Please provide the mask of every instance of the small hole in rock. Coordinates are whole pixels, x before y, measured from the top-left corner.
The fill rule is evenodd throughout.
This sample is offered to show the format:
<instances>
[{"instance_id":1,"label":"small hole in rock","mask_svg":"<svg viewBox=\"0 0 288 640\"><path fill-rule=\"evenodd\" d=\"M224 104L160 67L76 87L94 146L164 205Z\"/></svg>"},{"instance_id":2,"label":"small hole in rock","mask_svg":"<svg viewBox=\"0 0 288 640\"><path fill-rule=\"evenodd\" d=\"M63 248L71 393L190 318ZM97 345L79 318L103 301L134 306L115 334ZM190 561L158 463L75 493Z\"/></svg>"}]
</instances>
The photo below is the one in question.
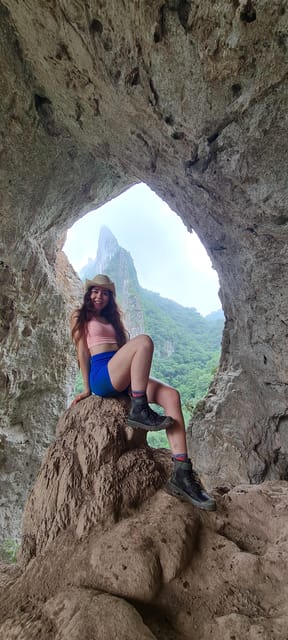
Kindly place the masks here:
<instances>
[{"instance_id":1,"label":"small hole in rock","mask_svg":"<svg viewBox=\"0 0 288 640\"><path fill-rule=\"evenodd\" d=\"M241 11L240 12L240 17L241 21L248 23L250 23L256 20L256 11L253 6L251 0L248 0Z\"/></svg>"},{"instance_id":2,"label":"small hole in rock","mask_svg":"<svg viewBox=\"0 0 288 640\"><path fill-rule=\"evenodd\" d=\"M140 76L139 69L140 68L137 67L133 68L129 75L127 79L129 85L130 84L132 86L138 85L140 82Z\"/></svg>"},{"instance_id":3,"label":"small hole in rock","mask_svg":"<svg viewBox=\"0 0 288 640\"><path fill-rule=\"evenodd\" d=\"M161 41L161 37L160 33L158 29L156 29L154 33L154 37L153 38L155 43L159 43Z\"/></svg>"},{"instance_id":4,"label":"small hole in rock","mask_svg":"<svg viewBox=\"0 0 288 640\"><path fill-rule=\"evenodd\" d=\"M231 88L233 96L234 97L236 98L240 96L242 91L242 88L241 84L237 83L236 83L232 85Z\"/></svg>"},{"instance_id":5,"label":"small hole in rock","mask_svg":"<svg viewBox=\"0 0 288 640\"><path fill-rule=\"evenodd\" d=\"M93 19L91 23L89 28L91 33L97 33L102 34L103 30L103 26L101 22L99 20L95 19Z\"/></svg>"},{"instance_id":6,"label":"small hole in rock","mask_svg":"<svg viewBox=\"0 0 288 640\"><path fill-rule=\"evenodd\" d=\"M218 137L219 135L218 131L215 132L211 134L211 135L207 137L207 140L209 144L213 143Z\"/></svg>"},{"instance_id":7,"label":"small hole in rock","mask_svg":"<svg viewBox=\"0 0 288 640\"><path fill-rule=\"evenodd\" d=\"M167 116L164 119L167 124L171 126L174 124L174 119L172 115L171 114Z\"/></svg>"},{"instance_id":8,"label":"small hole in rock","mask_svg":"<svg viewBox=\"0 0 288 640\"><path fill-rule=\"evenodd\" d=\"M171 134L171 137L176 140L180 140L184 138L185 136L184 132L180 131L176 131Z\"/></svg>"}]
</instances>

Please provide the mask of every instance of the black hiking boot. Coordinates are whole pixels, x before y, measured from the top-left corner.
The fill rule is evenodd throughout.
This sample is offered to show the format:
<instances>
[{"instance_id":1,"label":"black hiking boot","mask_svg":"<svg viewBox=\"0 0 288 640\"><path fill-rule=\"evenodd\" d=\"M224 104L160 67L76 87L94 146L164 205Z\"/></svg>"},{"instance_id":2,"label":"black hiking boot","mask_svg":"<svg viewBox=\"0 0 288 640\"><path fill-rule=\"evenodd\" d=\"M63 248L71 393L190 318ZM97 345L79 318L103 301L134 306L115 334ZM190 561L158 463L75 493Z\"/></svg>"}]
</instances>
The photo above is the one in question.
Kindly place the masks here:
<instances>
[{"instance_id":1,"label":"black hiking boot","mask_svg":"<svg viewBox=\"0 0 288 640\"><path fill-rule=\"evenodd\" d=\"M205 491L197 474L193 469L191 461L189 460L185 462L178 461L174 459L174 469L171 477L166 486L167 492L176 497L184 499L201 509L212 511L216 510L216 503L213 497L209 496Z\"/></svg>"},{"instance_id":2,"label":"black hiking boot","mask_svg":"<svg viewBox=\"0 0 288 640\"><path fill-rule=\"evenodd\" d=\"M147 431L157 431L171 427L174 423L173 417L165 416L161 416L151 409L147 401L147 395L137 398L131 398L131 405L129 414L127 420L128 425L134 428L141 428Z\"/></svg>"}]
</instances>

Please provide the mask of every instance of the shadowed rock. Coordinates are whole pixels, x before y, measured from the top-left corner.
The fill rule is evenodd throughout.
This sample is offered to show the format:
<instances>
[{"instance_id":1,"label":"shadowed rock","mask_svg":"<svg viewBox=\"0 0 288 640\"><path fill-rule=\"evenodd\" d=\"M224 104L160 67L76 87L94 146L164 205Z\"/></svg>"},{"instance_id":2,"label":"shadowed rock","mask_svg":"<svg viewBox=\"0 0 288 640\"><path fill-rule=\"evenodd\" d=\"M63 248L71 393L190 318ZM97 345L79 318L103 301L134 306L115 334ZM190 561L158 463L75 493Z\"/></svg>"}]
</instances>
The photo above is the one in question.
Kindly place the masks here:
<instances>
[{"instance_id":1,"label":"shadowed rock","mask_svg":"<svg viewBox=\"0 0 288 640\"><path fill-rule=\"evenodd\" d=\"M163 489L171 465L169 451L151 449L147 444L145 432L133 430L126 426L127 399L114 400L91 397L65 412L58 425L56 439L49 449L25 509L23 542L21 550L22 574L19 567L9 570L5 565L0 573L0 640L94 640L154 640L189 640L192 628L199 640L230 640L272 639L287 640L288 603L288 529L287 520L288 488L286 482L268 482L258 486L240 486L231 491L220 487L216 493L218 508L216 513L205 513L168 495Z\"/></svg>"}]
</instances>

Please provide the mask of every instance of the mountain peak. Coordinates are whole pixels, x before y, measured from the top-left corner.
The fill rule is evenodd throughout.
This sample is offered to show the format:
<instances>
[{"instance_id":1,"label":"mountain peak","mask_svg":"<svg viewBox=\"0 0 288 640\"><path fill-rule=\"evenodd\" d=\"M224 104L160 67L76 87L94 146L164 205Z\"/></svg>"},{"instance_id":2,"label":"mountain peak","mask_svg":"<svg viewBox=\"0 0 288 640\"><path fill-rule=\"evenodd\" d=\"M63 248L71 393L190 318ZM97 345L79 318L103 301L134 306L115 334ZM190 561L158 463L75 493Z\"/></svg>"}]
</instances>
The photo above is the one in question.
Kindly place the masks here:
<instances>
[{"instance_id":1,"label":"mountain peak","mask_svg":"<svg viewBox=\"0 0 288 640\"><path fill-rule=\"evenodd\" d=\"M90 278L94 277L98 273L105 273L105 271L112 259L119 250L120 248L116 238L108 227L102 226L100 230L98 244L97 253L96 258L89 258L88 264L83 267L79 273L81 279Z\"/></svg>"},{"instance_id":2,"label":"mountain peak","mask_svg":"<svg viewBox=\"0 0 288 640\"><path fill-rule=\"evenodd\" d=\"M117 245L117 247L119 246L116 238L113 234L111 230L106 226L104 225L100 227L99 238L98 244L102 243L109 242L113 243Z\"/></svg>"},{"instance_id":3,"label":"mountain peak","mask_svg":"<svg viewBox=\"0 0 288 640\"><path fill-rule=\"evenodd\" d=\"M103 225L100 230L97 253L96 258L97 269L99 273L104 273L107 266L115 254L119 249L119 245L115 237L109 228Z\"/></svg>"}]
</instances>

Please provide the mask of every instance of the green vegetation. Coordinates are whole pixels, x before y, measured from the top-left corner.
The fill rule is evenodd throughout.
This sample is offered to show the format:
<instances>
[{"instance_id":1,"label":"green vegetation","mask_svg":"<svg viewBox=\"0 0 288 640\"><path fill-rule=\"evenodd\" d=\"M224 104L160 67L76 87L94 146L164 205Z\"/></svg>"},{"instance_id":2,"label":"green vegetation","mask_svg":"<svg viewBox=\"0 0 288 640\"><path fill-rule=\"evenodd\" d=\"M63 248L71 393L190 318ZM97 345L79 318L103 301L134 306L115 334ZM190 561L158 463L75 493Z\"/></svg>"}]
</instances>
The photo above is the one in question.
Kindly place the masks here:
<instances>
[{"instance_id":1,"label":"green vegetation","mask_svg":"<svg viewBox=\"0 0 288 640\"><path fill-rule=\"evenodd\" d=\"M202 317L195 309L185 308L170 300L165 299L154 293L141 289L141 298L143 306L145 323L145 331L152 337L155 347L151 375L160 379L179 390L182 400L184 417L187 422L196 403L205 396L219 362L221 341L223 328L223 316L221 312L208 319Z\"/></svg>"},{"instance_id":2,"label":"green vegetation","mask_svg":"<svg viewBox=\"0 0 288 640\"><path fill-rule=\"evenodd\" d=\"M12 539L7 539L6 538L0 547L0 559L2 562L11 563L15 563L17 560L17 555L19 547L19 543L16 540Z\"/></svg>"},{"instance_id":3,"label":"green vegetation","mask_svg":"<svg viewBox=\"0 0 288 640\"><path fill-rule=\"evenodd\" d=\"M156 448L170 448L169 445L167 437L165 431L161 431L157 432L149 432L147 437L147 441L151 447Z\"/></svg>"},{"instance_id":4,"label":"green vegetation","mask_svg":"<svg viewBox=\"0 0 288 640\"><path fill-rule=\"evenodd\" d=\"M76 395L81 393L84 389L83 381L81 371L79 370L77 374L73 393Z\"/></svg>"}]
</instances>

